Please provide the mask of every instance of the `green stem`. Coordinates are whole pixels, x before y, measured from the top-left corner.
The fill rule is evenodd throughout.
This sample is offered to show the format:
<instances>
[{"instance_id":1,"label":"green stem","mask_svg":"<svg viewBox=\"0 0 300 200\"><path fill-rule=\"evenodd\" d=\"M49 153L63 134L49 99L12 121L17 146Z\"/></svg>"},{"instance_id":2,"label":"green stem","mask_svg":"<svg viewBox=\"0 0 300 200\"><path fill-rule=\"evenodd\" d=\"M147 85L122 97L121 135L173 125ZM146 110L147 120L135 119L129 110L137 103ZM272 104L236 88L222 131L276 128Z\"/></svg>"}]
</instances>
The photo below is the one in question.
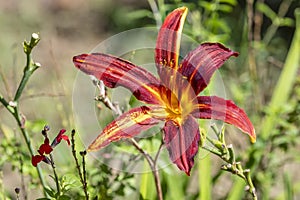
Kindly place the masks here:
<instances>
[{"instance_id":1,"label":"green stem","mask_svg":"<svg viewBox=\"0 0 300 200\"><path fill-rule=\"evenodd\" d=\"M253 200L257 200L257 198L256 191L251 178L249 169L244 170L240 162L236 162L235 158L236 158L234 150L232 145L231 144L227 146L226 145L225 140L221 137L220 136L219 140L214 140L208 137L205 138L211 143L215 146L211 148L203 146L202 148L218 156L219 157L228 164L224 164L221 168L223 170L230 172L235 175L241 178L245 181L248 186L248 190L251 195L252 195L253 199ZM224 153L221 152L228 152L228 156L224 156ZM220 132L215 129L213 130L217 132ZM224 133L224 129L223 128L222 133L223 134Z\"/></svg>"},{"instance_id":2,"label":"green stem","mask_svg":"<svg viewBox=\"0 0 300 200\"><path fill-rule=\"evenodd\" d=\"M162 18L157 5L155 1L156 0L148 0L148 2L150 6L154 16L156 22L156 26L159 28L161 27L162 23Z\"/></svg>"},{"instance_id":3,"label":"green stem","mask_svg":"<svg viewBox=\"0 0 300 200\"><path fill-rule=\"evenodd\" d=\"M18 109L19 105L18 102L29 79L35 70L40 67L40 63L34 63L31 59L31 53L32 49L36 46L40 39L39 38L38 34L33 33L31 39L29 43L25 41L23 44L25 55L26 53L26 64L24 70L23 76L16 92L13 102L8 102L0 93L0 101L3 105L14 117L24 138L30 154L32 156L34 155L34 151L32 146L31 143L29 135L24 126L24 122L22 122L22 118L20 114ZM45 196L48 197L48 195L45 189L46 187L46 183L43 177L41 169L38 165L37 167L36 167L39 178L44 190L43 191Z\"/></svg>"},{"instance_id":4,"label":"green stem","mask_svg":"<svg viewBox=\"0 0 300 200\"><path fill-rule=\"evenodd\" d=\"M19 110L18 112L18 107L14 107L14 112L12 113L15 118L17 122L24 139L29 151L31 158L34 154L34 151L32 145L31 146L31 141L28 133L24 127L24 123L23 125L22 120L20 117ZM39 178L44 190L44 192L43 190L45 196L49 196L48 195L45 189L46 187L46 183L43 176L41 169L38 164L37 167L36 167Z\"/></svg>"},{"instance_id":5,"label":"green stem","mask_svg":"<svg viewBox=\"0 0 300 200\"><path fill-rule=\"evenodd\" d=\"M26 85L29 79L35 70L39 68L40 66L40 64L36 63L32 63L30 54L26 54L27 59L27 63L24 69L24 73L21 81L15 95L14 100L16 102L18 101L21 96Z\"/></svg>"},{"instance_id":6,"label":"green stem","mask_svg":"<svg viewBox=\"0 0 300 200\"><path fill-rule=\"evenodd\" d=\"M3 105L3 106L7 108L9 105L9 104L0 93L0 101ZM10 112L11 112L11 111L10 110Z\"/></svg>"}]
</instances>

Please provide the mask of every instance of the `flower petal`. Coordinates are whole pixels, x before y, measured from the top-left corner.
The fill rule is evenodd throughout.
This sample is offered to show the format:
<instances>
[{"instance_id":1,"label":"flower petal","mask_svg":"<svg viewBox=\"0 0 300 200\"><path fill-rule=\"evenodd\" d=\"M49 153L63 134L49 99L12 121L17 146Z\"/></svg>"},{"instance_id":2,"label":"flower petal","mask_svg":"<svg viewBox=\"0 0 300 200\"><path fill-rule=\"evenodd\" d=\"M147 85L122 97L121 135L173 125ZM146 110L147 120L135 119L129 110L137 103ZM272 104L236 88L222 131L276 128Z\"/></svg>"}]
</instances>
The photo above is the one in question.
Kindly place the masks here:
<instances>
[{"instance_id":1,"label":"flower petal","mask_svg":"<svg viewBox=\"0 0 300 200\"><path fill-rule=\"evenodd\" d=\"M180 67L178 71L185 77L187 78L195 92L195 94L199 94L202 90L206 88L214 72L223 65L223 64L229 57L234 56L238 56L238 53L233 51L218 43L204 43L189 53L182 61Z\"/></svg>"},{"instance_id":2,"label":"flower petal","mask_svg":"<svg viewBox=\"0 0 300 200\"><path fill-rule=\"evenodd\" d=\"M190 175L190 171L194 164L194 157L197 153L200 139L199 126L195 119L191 116L188 116L186 120L183 124L179 125L175 122L171 120L167 121L163 129L164 133L164 141L169 152L169 155L173 163L175 163L179 169L185 171L186 175Z\"/></svg>"},{"instance_id":3,"label":"flower petal","mask_svg":"<svg viewBox=\"0 0 300 200\"><path fill-rule=\"evenodd\" d=\"M84 54L73 57L73 61L76 67L87 74L92 75L99 79L103 81L106 86L112 88L119 86L125 87L132 91L136 98L147 103L154 104L161 104L159 89L160 81L150 73L144 69L140 67L136 66L128 61L110 55L99 53L95 53L93 54Z\"/></svg>"},{"instance_id":4,"label":"flower petal","mask_svg":"<svg viewBox=\"0 0 300 200\"><path fill-rule=\"evenodd\" d=\"M50 143L45 142L47 143L42 144L39 149L38 152L41 154L39 155L43 155L45 153L46 154L50 154L51 153L53 149L49 144Z\"/></svg>"},{"instance_id":5,"label":"flower petal","mask_svg":"<svg viewBox=\"0 0 300 200\"><path fill-rule=\"evenodd\" d=\"M56 147L61 141L62 140L68 141L67 142L69 146L70 144L69 137L66 135L63 134L67 131L65 129L61 129L59 133L53 141L51 145L52 148Z\"/></svg>"},{"instance_id":6,"label":"flower petal","mask_svg":"<svg viewBox=\"0 0 300 200\"><path fill-rule=\"evenodd\" d=\"M43 161L43 160L45 156L39 155L34 155L36 156L32 156L32 161L31 159L32 165L36 167L39 162Z\"/></svg>"},{"instance_id":7,"label":"flower petal","mask_svg":"<svg viewBox=\"0 0 300 200\"><path fill-rule=\"evenodd\" d=\"M155 60L158 71L159 76L160 76L163 82L166 76L165 70L169 67L176 71L178 67L178 62L179 52L180 46L181 34L188 9L186 7L182 7L176 9L167 16L158 34L155 53Z\"/></svg>"},{"instance_id":8,"label":"flower petal","mask_svg":"<svg viewBox=\"0 0 300 200\"><path fill-rule=\"evenodd\" d=\"M88 151L96 151L112 142L117 141L123 138L131 138L138 134L142 131L146 130L155 125L159 122L159 118L156 117L152 114L159 111L165 111L162 109L156 109L152 107L142 106L143 107L134 108L127 112L122 115L105 127L105 128L102 132L93 142L88 148Z\"/></svg>"},{"instance_id":9,"label":"flower petal","mask_svg":"<svg viewBox=\"0 0 300 200\"><path fill-rule=\"evenodd\" d=\"M198 99L198 103L197 108L193 111L192 115L197 118L206 119L213 119L220 120L233 125L240 129L244 132L250 136L251 142L255 142L256 141L256 137L255 130L250 120L245 112L231 101L232 100L226 100L219 97L213 96L199 96Z\"/></svg>"},{"instance_id":10,"label":"flower petal","mask_svg":"<svg viewBox=\"0 0 300 200\"><path fill-rule=\"evenodd\" d=\"M68 144L69 145L70 145L70 141L68 136L67 135L63 135L62 134L61 139L65 140Z\"/></svg>"}]
</instances>

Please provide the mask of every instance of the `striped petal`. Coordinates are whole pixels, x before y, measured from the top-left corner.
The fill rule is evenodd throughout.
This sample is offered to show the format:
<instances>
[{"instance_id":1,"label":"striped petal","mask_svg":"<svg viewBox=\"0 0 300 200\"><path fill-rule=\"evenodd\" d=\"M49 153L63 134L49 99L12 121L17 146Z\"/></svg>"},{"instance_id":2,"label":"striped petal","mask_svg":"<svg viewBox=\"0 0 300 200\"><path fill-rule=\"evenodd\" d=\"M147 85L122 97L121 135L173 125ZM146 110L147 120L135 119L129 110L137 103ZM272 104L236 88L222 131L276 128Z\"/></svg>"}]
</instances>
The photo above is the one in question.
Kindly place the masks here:
<instances>
[{"instance_id":1,"label":"striped petal","mask_svg":"<svg viewBox=\"0 0 300 200\"><path fill-rule=\"evenodd\" d=\"M240 108L236 105L235 105L233 101L229 100L226 100L219 97L213 96L199 96L198 99L198 104L194 111L192 113L193 116L197 118L206 119L214 119L223 121L229 124L231 124L235 126L250 136L251 142L255 142L256 141L256 137L255 130L253 126L246 113Z\"/></svg>"},{"instance_id":2,"label":"striped petal","mask_svg":"<svg viewBox=\"0 0 300 200\"><path fill-rule=\"evenodd\" d=\"M110 55L99 53L94 54L84 54L73 57L73 61L76 67L87 74L92 75L99 79L103 81L106 86L112 88L119 86L123 86L132 91L134 96L138 99L146 103L155 104L162 104L159 93L159 89L160 81L150 73L144 69L133 64L128 61Z\"/></svg>"},{"instance_id":3,"label":"striped petal","mask_svg":"<svg viewBox=\"0 0 300 200\"><path fill-rule=\"evenodd\" d=\"M229 57L234 56L238 56L238 53L231 50L218 43L204 43L189 53L182 61L180 67L178 71L182 74L182 76L187 78L191 86L194 90L195 94L199 94L208 85L211 78L214 72L223 65L223 64Z\"/></svg>"},{"instance_id":4,"label":"striped petal","mask_svg":"<svg viewBox=\"0 0 300 200\"><path fill-rule=\"evenodd\" d=\"M163 129L164 133L164 141L169 153L170 158L172 162L176 164L179 169L183 171L188 175L190 175L190 171L194 164L194 158L198 151L199 141L200 139L199 126L195 119L191 116L188 116L186 120L180 125L175 122L171 120L167 121Z\"/></svg>"},{"instance_id":5,"label":"striped petal","mask_svg":"<svg viewBox=\"0 0 300 200\"><path fill-rule=\"evenodd\" d=\"M164 79L168 78L169 73L165 73L168 68L172 68L176 71L178 67L178 62L180 43L181 35L184 23L188 10L185 6L180 8L176 9L167 16L164 22L159 31L156 45L155 56L155 60L159 75L162 81L167 81Z\"/></svg>"},{"instance_id":6,"label":"striped petal","mask_svg":"<svg viewBox=\"0 0 300 200\"><path fill-rule=\"evenodd\" d=\"M88 148L88 151L95 151L101 148L106 146L112 142L117 141L123 138L132 138L138 134L142 131L146 130L155 125L161 120L158 117L153 116L154 114L157 116L157 112L164 112L164 109L157 108L151 107L144 106L132 109L122 115L105 127L105 128L102 132L93 142Z\"/></svg>"}]
</instances>

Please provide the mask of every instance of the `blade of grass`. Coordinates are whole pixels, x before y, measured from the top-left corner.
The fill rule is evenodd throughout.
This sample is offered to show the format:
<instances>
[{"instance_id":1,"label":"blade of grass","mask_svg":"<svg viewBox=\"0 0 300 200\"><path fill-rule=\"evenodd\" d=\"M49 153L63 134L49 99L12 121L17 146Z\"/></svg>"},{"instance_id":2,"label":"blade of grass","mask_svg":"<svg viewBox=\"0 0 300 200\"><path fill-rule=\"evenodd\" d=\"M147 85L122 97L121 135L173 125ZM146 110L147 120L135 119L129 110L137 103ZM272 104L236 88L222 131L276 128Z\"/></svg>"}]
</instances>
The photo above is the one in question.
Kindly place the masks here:
<instances>
[{"instance_id":1,"label":"blade of grass","mask_svg":"<svg viewBox=\"0 0 300 200\"><path fill-rule=\"evenodd\" d=\"M181 173L174 173L174 175L172 175L165 173L165 175L164 177L167 183L166 198L165 198L166 200L181 199L185 199L185 196L184 185L186 181L185 180L187 179L184 174L183 176Z\"/></svg>"},{"instance_id":2,"label":"blade of grass","mask_svg":"<svg viewBox=\"0 0 300 200\"><path fill-rule=\"evenodd\" d=\"M208 154L202 159L201 159L198 165L199 175L199 185L200 189L199 200L211 200L212 188L212 184L211 165L211 158L210 154Z\"/></svg>"},{"instance_id":3,"label":"blade of grass","mask_svg":"<svg viewBox=\"0 0 300 200\"><path fill-rule=\"evenodd\" d=\"M245 189L244 191L245 187L245 183L244 180L238 177L233 178L235 179L234 184L232 187L230 192L226 199L229 200L238 200L243 199L243 196L245 192L244 193Z\"/></svg>"},{"instance_id":4,"label":"blade of grass","mask_svg":"<svg viewBox=\"0 0 300 200\"><path fill-rule=\"evenodd\" d=\"M293 186L292 188L293 183L292 183L290 175L287 173L285 173L284 176L284 181L283 179L284 184L285 198L287 200L293 200Z\"/></svg>"},{"instance_id":5,"label":"blade of grass","mask_svg":"<svg viewBox=\"0 0 300 200\"><path fill-rule=\"evenodd\" d=\"M154 192L155 190L153 177L151 172L150 172L146 172L142 174L142 176L140 186L140 194L143 198L144 199L151 200L156 198L154 198L155 196ZM145 169L147 169L149 171L149 167L147 162L145 159Z\"/></svg>"}]
</instances>

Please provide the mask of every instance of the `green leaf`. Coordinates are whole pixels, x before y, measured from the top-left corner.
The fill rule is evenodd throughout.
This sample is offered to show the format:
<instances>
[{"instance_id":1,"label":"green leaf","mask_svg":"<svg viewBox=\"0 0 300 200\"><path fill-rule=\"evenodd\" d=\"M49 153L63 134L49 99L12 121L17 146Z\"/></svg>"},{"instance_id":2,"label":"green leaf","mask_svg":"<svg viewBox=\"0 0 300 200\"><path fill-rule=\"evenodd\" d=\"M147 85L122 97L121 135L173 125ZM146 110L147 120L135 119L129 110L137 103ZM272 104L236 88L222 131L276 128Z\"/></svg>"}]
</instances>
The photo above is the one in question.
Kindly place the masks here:
<instances>
[{"instance_id":1,"label":"green leaf","mask_svg":"<svg viewBox=\"0 0 300 200\"><path fill-rule=\"evenodd\" d=\"M237 5L237 1L235 0L219 0L219 3L225 3L229 4L233 6Z\"/></svg>"},{"instance_id":2,"label":"green leaf","mask_svg":"<svg viewBox=\"0 0 300 200\"><path fill-rule=\"evenodd\" d=\"M61 195L63 196L59 196L58 199L59 200L70 200L72 198L66 195Z\"/></svg>"},{"instance_id":3,"label":"green leaf","mask_svg":"<svg viewBox=\"0 0 300 200\"><path fill-rule=\"evenodd\" d=\"M56 196L56 190L55 192L52 188L48 189L50 188L44 188L44 189L49 196L53 198L57 197Z\"/></svg>"},{"instance_id":4,"label":"green leaf","mask_svg":"<svg viewBox=\"0 0 300 200\"><path fill-rule=\"evenodd\" d=\"M227 198L225 199L230 200L238 200L243 199L244 193L244 189L246 184L245 184L244 180L239 177L235 177L234 180L235 180L230 192Z\"/></svg>"},{"instance_id":5,"label":"green leaf","mask_svg":"<svg viewBox=\"0 0 300 200\"><path fill-rule=\"evenodd\" d=\"M291 178L288 173L286 173L284 174L284 178L283 182L284 180L285 199L288 200L293 200L293 189L292 185L293 185Z\"/></svg>"},{"instance_id":6,"label":"green leaf","mask_svg":"<svg viewBox=\"0 0 300 200\"><path fill-rule=\"evenodd\" d=\"M211 165L211 159L210 154L207 154L205 157L200 160L198 164L199 176L199 181L200 191L199 200L211 200L212 188L212 184Z\"/></svg>"},{"instance_id":7,"label":"green leaf","mask_svg":"<svg viewBox=\"0 0 300 200\"><path fill-rule=\"evenodd\" d=\"M126 16L127 20L132 21L130 20L135 20L147 17L152 17L153 15L151 11L144 9L139 9L141 10L137 10L128 12L128 14Z\"/></svg>"},{"instance_id":8,"label":"green leaf","mask_svg":"<svg viewBox=\"0 0 300 200\"><path fill-rule=\"evenodd\" d=\"M218 6L218 10L224 12L224 13L228 13L232 12L233 7L229 5L223 4L222 4Z\"/></svg>"}]
</instances>

